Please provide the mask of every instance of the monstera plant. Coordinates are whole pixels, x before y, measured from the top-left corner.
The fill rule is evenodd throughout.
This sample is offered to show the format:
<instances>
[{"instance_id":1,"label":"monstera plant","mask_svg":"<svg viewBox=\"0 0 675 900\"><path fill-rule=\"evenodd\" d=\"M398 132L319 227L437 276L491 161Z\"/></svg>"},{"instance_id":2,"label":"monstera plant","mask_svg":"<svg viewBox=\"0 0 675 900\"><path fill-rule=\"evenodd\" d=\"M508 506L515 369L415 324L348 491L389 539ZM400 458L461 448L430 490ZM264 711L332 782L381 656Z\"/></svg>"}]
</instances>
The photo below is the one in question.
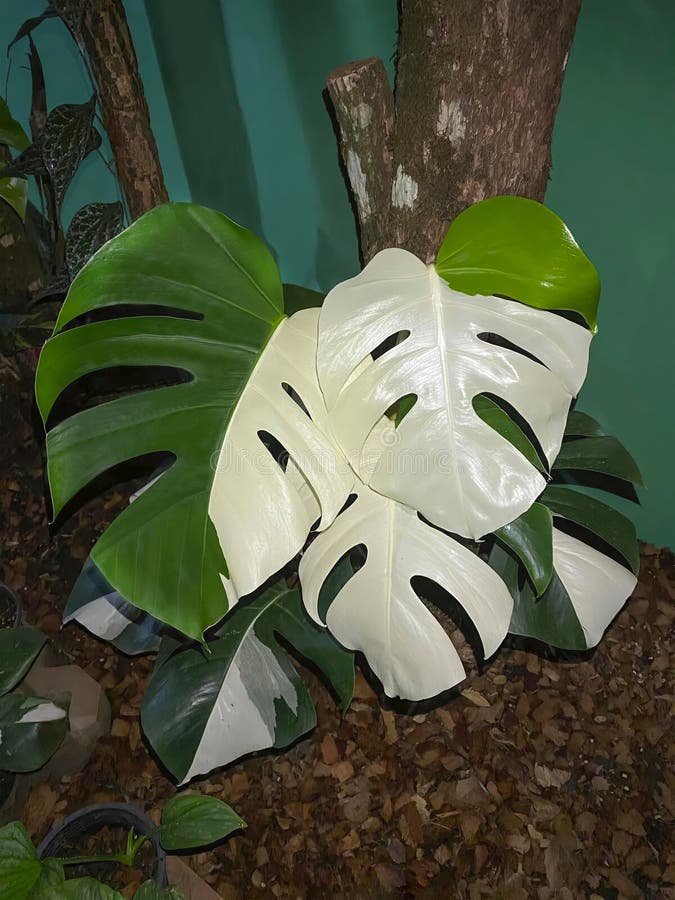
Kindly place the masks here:
<instances>
[{"instance_id":1,"label":"monstera plant","mask_svg":"<svg viewBox=\"0 0 675 900\"><path fill-rule=\"evenodd\" d=\"M315 723L311 698L289 657L288 645L323 672L344 707L351 701L354 650L362 652L388 695L413 700L433 697L462 681L464 669L450 639L423 599L429 581L454 598L473 622L486 658L495 653L510 631L570 650L594 646L635 585L638 561L634 527L619 513L580 488L589 473L599 474L606 488L641 481L633 459L593 419L570 408L584 380L600 291L597 273L557 216L537 202L504 196L473 205L453 222L432 266L402 249L383 250L354 278L335 287L326 297L282 284L273 258L261 240L217 212L186 203L157 207L99 250L74 281L37 370L37 399L47 430L48 471L55 516L99 476L131 460L150 457L158 470L96 542L65 613L127 653L157 652L156 668L142 707L142 727L174 777L183 782L249 752L290 743ZM74 412L59 399L94 373L129 369L146 374L142 388Z\"/></svg>"}]
</instances>

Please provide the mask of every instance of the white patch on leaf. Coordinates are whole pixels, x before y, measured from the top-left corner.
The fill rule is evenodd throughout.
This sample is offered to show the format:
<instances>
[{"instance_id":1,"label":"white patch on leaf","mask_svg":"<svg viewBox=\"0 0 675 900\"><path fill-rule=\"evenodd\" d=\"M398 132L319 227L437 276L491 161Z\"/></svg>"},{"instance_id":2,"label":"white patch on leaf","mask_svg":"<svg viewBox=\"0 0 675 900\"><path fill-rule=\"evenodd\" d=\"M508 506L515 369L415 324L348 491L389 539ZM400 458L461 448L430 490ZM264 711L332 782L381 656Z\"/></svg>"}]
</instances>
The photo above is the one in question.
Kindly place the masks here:
<instances>
[{"instance_id":1,"label":"white patch on leaf","mask_svg":"<svg viewBox=\"0 0 675 900\"><path fill-rule=\"evenodd\" d=\"M569 596L584 633L588 647L594 647L599 643L606 629L633 591L638 581L631 571L619 563L579 540L559 530L553 528L553 556L555 569Z\"/></svg>"},{"instance_id":2,"label":"white patch on leaf","mask_svg":"<svg viewBox=\"0 0 675 900\"><path fill-rule=\"evenodd\" d=\"M297 713L297 696L294 688L273 652L256 637L252 630L245 638L227 673L216 701L207 721L202 737L189 770L181 783L186 783L198 775L227 764L246 754L271 747L275 741L276 718L275 699L283 698L293 712Z\"/></svg>"},{"instance_id":3,"label":"white patch on leaf","mask_svg":"<svg viewBox=\"0 0 675 900\"><path fill-rule=\"evenodd\" d=\"M319 530L327 527L341 509L350 491L353 479L347 463L331 437L324 400L316 376L316 346L319 309L307 309L299 312L280 324L260 358L232 416L217 460L209 504L209 515L215 527L229 573L229 579L222 578L231 604L253 591L279 570L300 551L320 509ZM283 447L292 461L283 469L262 442L258 432L270 433ZM283 384L289 384L310 415L284 389Z\"/></svg>"},{"instance_id":4,"label":"white patch on leaf","mask_svg":"<svg viewBox=\"0 0 675 900\"><path fill-rule=\"evenodd\" d=\"M74 619L93 634L102 639L111 641L120 636L131 623L108 599L107 595L95 599L81 607L63 621L65 625ZM118 597L117 591L110 597Z\"/></svg>"},{"instance_id":5,"label":"white patch on leaf","mask_svg":"<svg viewBox=\"0 0 675 900\"><path fill-rule=\"evenodd\" d=\"M41 723L51 721L57 721L65 718L66 714L65 710L51 702L43 702L28 711L18 720L17 724L24 724Z\"/></svg>"}]
</instances>

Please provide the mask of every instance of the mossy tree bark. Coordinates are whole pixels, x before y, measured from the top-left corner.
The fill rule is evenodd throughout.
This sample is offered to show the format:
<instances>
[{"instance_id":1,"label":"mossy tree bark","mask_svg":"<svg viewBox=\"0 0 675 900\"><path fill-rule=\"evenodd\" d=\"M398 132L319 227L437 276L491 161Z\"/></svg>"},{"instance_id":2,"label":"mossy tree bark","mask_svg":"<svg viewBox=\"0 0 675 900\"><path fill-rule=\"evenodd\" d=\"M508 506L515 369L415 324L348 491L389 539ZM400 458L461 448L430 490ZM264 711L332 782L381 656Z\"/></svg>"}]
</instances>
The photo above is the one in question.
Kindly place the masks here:
<instances>
[{"instance_id":1,"label":"mossy tree bark","mask_svg":"<svg viewBox=\"0 0 675 900\"><path fill-rule=\"evenodd\" d=\"M338 123L342 153L357 211L363 262L386 246L402 246L431 262L452 219L467 206L488 196L513 193L543 201L551 163L550 148L554 121L581 0L402 0L394 97L380 59L369 59L345 66L329 75L328 88Z\"/></svg>"},{"instance_id":2,"label":"mossy tree bark","mask_svg":"<svg viewBox=\"0 0 675 900\"><path fill-rule=\"evenodd\" d=\"M168 198L154 135L151 128L148 108L122 0L98 0L86 3L81 26L81 36L97 86L104 126L108 134L120 184L133 220L156 205L167 202Z\"/></svg>"}]
</instances>

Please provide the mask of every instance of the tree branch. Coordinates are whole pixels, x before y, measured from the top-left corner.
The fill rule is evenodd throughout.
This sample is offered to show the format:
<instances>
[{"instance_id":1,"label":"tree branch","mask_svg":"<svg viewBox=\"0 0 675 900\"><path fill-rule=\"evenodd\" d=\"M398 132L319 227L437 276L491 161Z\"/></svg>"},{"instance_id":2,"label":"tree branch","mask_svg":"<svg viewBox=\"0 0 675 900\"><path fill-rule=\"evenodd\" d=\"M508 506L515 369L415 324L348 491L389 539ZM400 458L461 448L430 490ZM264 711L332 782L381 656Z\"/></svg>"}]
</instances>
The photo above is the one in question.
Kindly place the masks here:
<instances>
[{"instance_id":1,"label":"tree branch","mask_svg":"<svg viewBox=\"0 0 675 900\"><path fill-rule=\"evenodd\" d=\"M568 54L574 35L580 0L401 0L395 106L382 61L370 59L341 68L328 77L328 89L339 123L341 149L358 212L363 262L385 246L403 247L432 262L450 222L467 206L486 197L511 193L543 201L549 174L551 138Z\"/></svg>"},{"instance_id":2,"label":"tree branch","mask_svg":"<svg viewBox=\"0 0 675 900\"><path fill-rule=\"evenodd\" d=\"M122 0L100 0L86 4L82 25L82 38L97 86L103 119L115 160L117 175L133 220L156 205L169 201L165 185L154 136L151 128L148 108Z\"/></svg>"},{"instance_id":3,"label":"tree branch","mask_svg":"<svg viewBox=\"0 0 675 900\"><path fill-rule=\"evenodd\" d=\"M341 67L330 74L327 81L328 92L333 104L340 132L340 147L357 211L362 256L364 264L379 250L389 245L391 225L391 197L393 173L392 145L394 124L394 98L383 63L379 58L370 58Z\"/></svg>"}]
</instances>

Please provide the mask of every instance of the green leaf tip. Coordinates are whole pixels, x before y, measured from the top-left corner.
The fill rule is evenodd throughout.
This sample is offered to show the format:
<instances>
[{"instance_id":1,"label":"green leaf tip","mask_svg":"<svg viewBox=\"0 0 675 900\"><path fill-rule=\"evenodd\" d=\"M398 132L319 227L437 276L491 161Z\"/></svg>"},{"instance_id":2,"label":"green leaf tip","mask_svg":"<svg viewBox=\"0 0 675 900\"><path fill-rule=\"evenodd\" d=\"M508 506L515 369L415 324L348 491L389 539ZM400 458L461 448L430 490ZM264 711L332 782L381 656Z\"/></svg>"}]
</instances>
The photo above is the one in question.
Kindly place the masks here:
<instances>
[{"instance_id":1,"label":"green leaf tip","mask_svg":"<svg viewBox=\"0 0 675 900\"><path fill-rule=\"evenodd\" d=\"M597 332L597 311L600 294L600 281L596 269L580 248L565 223L552 211L536 201L514 196L499 196L481 201L468 208L453 221L440 247L435 265L440 276L454 289L467 294L504 295L535 308L556 311L572 311L582 316L592 333Z\"/></svg>"}]
</instances>

